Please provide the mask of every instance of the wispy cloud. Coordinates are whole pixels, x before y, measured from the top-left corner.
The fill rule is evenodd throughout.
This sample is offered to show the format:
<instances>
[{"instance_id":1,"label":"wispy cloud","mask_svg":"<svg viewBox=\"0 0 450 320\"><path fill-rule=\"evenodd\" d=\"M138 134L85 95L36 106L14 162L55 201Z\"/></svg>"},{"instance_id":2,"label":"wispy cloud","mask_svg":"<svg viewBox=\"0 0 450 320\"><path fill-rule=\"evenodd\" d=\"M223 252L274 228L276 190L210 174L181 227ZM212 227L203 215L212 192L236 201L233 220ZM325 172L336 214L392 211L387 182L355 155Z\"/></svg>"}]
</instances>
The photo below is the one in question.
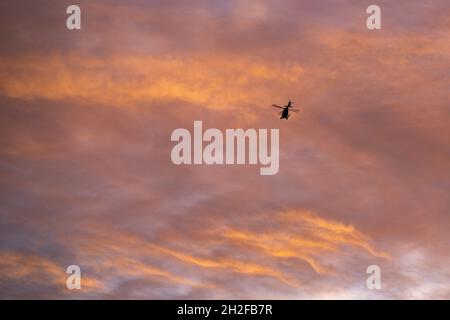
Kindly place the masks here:
<instances>
[{"instance_id":1,"label":"wispy cloud","mask_svg":"<svg viewBox=\"0 0 450 320\"><path fill-rule=\"evenodd\" d=\"M409 0L383 3L383 30L370 32L365 27L365 6L355 1L226 1L187 2L183 1L130 1L126 3L79 1L83 11L82 32L69 32L64 26L65 3L54 1L45 6L30 1L0 3L0 27L4 41L0 44L0 187L0 298L363 298L448 298L447 281L448 249L450 158L448 96L450 59L448 1L435 0L432 5ZM170 161L171 131L201 119L208 128L280 128L280 173L263 178L246 166L174 166ZM66 266L80 264L85 289L75 293L64 288ZM293 99L301 112L281 123L269 105ZM366 267L372 264L381 265L383 290L375 292L365 288Z\"/></svg>"}]
</instances>

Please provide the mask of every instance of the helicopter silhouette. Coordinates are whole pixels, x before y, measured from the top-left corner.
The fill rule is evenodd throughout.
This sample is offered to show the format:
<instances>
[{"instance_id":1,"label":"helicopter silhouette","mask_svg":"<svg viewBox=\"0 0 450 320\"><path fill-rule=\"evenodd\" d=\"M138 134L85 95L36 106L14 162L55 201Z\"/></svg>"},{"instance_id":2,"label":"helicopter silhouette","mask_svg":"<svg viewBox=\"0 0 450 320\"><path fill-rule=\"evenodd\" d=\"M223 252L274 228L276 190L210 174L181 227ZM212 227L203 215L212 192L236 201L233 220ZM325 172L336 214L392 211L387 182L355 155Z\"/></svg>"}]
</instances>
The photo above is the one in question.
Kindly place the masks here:
<instances>
[{"instance_id":1,"label":"helicopter silhouette","mask_svg":"<svg viewBox=\"0 0 450 320\"><path fill-rule=\"evenodd\" d=\"M290 112L298 112L299 110L294 108L293 105L293 101L289 100L288 104L283 107L279 106L280 105L273 104L272 107L273 107L281 109L283 110L279 112L280 116L281 114L280 119L284 119L288 120L289 116L290 116Z\"/></svg>"}]
</instances>

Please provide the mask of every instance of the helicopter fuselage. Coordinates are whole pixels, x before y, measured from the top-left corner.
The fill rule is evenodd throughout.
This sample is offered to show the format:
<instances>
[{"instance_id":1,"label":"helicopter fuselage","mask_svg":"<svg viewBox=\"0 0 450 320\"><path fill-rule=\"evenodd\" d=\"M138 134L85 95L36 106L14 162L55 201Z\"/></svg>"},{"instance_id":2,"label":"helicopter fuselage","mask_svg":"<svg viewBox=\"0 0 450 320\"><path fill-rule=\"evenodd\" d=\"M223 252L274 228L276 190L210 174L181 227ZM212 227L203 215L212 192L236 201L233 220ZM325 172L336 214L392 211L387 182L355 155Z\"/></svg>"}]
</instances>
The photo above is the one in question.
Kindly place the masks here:
<instances>
[{"instance_id":1,"label":"helicopter fuselage","mask_svg":"<svg viewBox=\"0 0 450 320\"><path fill-rule=\"evenodd\" d=\"M282 112L280 119L286 119L286 120L288 119L290 114L289 113L289 108L287 107L285 107Z\"/></svg>"}]
</instances>

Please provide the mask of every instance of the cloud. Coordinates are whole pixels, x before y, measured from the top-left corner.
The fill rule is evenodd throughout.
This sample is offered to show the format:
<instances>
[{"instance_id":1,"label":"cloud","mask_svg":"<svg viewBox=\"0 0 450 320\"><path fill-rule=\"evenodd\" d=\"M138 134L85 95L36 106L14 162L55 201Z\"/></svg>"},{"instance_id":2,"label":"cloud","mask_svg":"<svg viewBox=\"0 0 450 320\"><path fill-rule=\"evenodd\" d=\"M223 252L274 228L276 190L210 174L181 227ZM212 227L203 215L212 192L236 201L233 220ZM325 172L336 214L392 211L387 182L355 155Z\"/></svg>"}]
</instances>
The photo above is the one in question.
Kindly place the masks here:
<instances>
[{"instance_id":1,"label":"cloud","mask_svg":"<svg viewBox=\"0 0 450 320\"><path fill-rule=\"evenodd\" d=\"M89 227L83 227L84 231L70 241L70 250L74 250L75 260L82 269L82 278L83 294L89 297L99 297L106 296L131 279L139 279L144 282L152 279L173 288L186 288L200 290L218 290L218 292L232 292L239 281L257 283L261 278L272 279L292 292L304 285L302 273L309 267L316 273L320 275L328 273L333 269L322 265L327 253L340 254L342 246L357 247L369 247L368 254L373 256L374 250L370 246L370 240L351 226L325 220L314 214L301 211L291 211L277 214L277 220L284 224L289 223L290 227L274 229L268 226L255 233L247 230L255 227L251 222L239 221L240 228L230 225L225 228L216 228L210 225L204 225L193 233L173 238L170 231L157 241L115 228L89 224ZM70 291L65 292L61 289L65 279L64 267L55 262L34 256L11 254L2 252L2 272L9 280L22 281L29 278L39 283L43 274L56 286L60 286L57 293L63 296L70 296ZM232 283L221 283L220 278L233 278ZM288 263L293 259L303 260L307 264ZM348 239L336 238L336 234L346 234ZM355 237L362 240L363 244L355 242ZM60 244L64 246L64 239L60 239ZM21 269L16 269L15 265L21 265ZM118 291L118 297L124 297Z\"/></svg>"},{"instance_id":2,"label":"cloud","mask_svg":"<svg viewBox=\"0 0 450 320\"><path fill-rule=\"evenodd\" d=\"M2 251L0 254L0 279L2 283L0 287L3 293L2 298L7 298L11 299L20 298L37 298L32 292L39 289L32 290L31 288L42 288L48 290L48 295L43 289L41 297L52 298L60 297L73 292L66 289L66 278L68 275L65 268L51 260L32 254L24 254L13 252ZM87 275L82 275L81 285L84 293L89 295L92 292L97 292L102 289L103 284L96 279Z\"/></svg>"},{"instance_id":3,"label":"cloud","mask_svg":"<svg viewBox=\"0 0 450 320\"><path fill-rule=\"evenodd\" d=\"M141 102L180 100L205 106L213 109L224 108L249 101L270 85L279 88L294 86L303 75L302 67L293 63L285 62L269 62L248 57L208 56L200 55L180 58L143 56L139 57L119 56L102 59L83 58L75 56L70 57L54 56L27 57L2 60L0 70L3 80L0 86L0 91L6 96L15 98L59 100L74 99L109 105L126 107Z\"/></svg>"},{"instance_id":4,"label":"cloud","mask_svg":"<svg viewBox=\"0 0 450 320\"><path fill-rule=\"evenodd\" d=\"M449 32L448 1L434 1L432 5L402 1L382 3L383 31L372 32L365 29L366 7L356 1L319 2L311 1L218 1L196 2L182 1L80 2L83 14L82 32L70 32L64 28L65 4L57 0L44 7L30 0L14 4L0 4L0 31L4 40L0 45L0 211L0 243L2 278L0 297L30 298L369 298L445 298L448 260L449 154L448 143ZM174 166L170 160L170 133L176 128L191 128L193 120L203 120L205 128L280 128L280 172L272 177L260 177L252 166ZM74 293L64 289L65 267L77 263L93 289ZM381 266L383 291L373 292L365 287L367 265ZM269 105L281 104L291 98L301 111L282 123Z\"/></svg>"}]
</instances>

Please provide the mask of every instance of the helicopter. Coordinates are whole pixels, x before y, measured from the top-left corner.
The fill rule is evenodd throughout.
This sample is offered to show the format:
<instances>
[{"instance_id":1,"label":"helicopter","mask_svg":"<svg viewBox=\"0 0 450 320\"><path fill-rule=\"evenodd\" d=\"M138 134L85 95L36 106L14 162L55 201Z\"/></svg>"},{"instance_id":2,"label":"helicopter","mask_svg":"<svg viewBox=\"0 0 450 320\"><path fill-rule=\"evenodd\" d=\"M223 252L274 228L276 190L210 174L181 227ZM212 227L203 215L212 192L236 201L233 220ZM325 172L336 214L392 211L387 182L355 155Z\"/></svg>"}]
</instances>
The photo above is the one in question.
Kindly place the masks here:
<instances>
[{"instance_id":1,"label":"helicopter","mask_svg":"<svg viewBox=\"0 0 450 320\"><path fill-rule=\"evenodd\" d=\"M289 100L288 104L283 107L279 106L280 105L273 104L272 107L273 107L281 109L283 110L279 112L280 116L281 114L280 119L284 119L288 120L289 116L290 116L290 112L298 112L299 110L294 108L293 105L293 101Z\"/></svg>"}]
</instances>

